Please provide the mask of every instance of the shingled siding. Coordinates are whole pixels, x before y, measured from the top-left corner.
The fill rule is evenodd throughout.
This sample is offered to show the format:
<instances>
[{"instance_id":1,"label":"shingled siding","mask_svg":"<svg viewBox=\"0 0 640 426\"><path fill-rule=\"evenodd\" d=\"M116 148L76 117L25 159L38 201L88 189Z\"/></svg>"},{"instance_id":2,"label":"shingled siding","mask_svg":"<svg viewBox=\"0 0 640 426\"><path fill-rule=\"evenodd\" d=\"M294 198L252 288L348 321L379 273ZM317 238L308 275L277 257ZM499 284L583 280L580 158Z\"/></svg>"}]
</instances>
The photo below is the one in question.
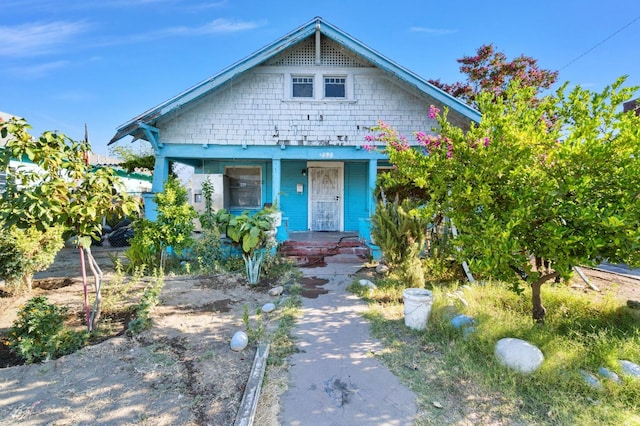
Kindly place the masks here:
<instances>
[{"instance_id":1,"label":"shingled siding","mask_svg":"<svg viewBox=\"0 0 640 426\"><path fill-rule=\"evenodd\" d=\"M428 117L429 101L420 99L392 81L381 70L364 68L342 69L324 69L312 68L308 71L283 67L259 67L243 78L234 82L198 101L188 110L159 125L163 143L192 144L221 144L274 145L278 144L315 146L320 145L361 145L371 126L382 120L410 138L415 130L429 131L436 123ZM350 75L348 100L302 100L289 98L287 94L291 73L300 74L315 73L316 79L323 75Z\"/></svg>"}]
</instances>

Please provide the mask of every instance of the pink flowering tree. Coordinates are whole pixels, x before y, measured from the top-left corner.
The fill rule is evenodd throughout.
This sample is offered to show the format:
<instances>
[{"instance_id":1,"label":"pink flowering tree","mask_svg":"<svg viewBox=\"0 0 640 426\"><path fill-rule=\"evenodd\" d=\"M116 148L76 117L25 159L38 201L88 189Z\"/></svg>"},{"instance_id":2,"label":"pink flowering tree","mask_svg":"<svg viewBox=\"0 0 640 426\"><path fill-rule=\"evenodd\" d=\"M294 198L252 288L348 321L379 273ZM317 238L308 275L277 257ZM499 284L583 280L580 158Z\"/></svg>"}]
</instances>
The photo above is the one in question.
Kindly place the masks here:
<instances>
[{"instance_id":1,"label":"pink flowering tree","mask_svg":"<svg viewBox=\"0 0 640 426\"><path fill-rule=\"evenodd\" d=\"M566 86L532 104L536 90L514 84L507 89L503 98L496 99L491 93L483 93L476 99L483 118L466 133L447 122L445 114L432 107L430 114L438 118L437 134L415 133L416 143L412 148L386 125L379 125L374 139L383 143L391 161L405 178L428 193L424 211L427 216L444 215L452 219L461 234L454 240L459 261L467 260L474 275L509 282L515 290L522 291L523 284L531 288L533 319L544 323L545 309L542 304L541 286L550 280L570 277L573 266L594 265L606 259L636 265L640 264L640 140L640 116L621 112L620 105L632 96L634 89L623 88L623 77L599 94L577 87L566 95Z\"/></svg>"}]
</instances>

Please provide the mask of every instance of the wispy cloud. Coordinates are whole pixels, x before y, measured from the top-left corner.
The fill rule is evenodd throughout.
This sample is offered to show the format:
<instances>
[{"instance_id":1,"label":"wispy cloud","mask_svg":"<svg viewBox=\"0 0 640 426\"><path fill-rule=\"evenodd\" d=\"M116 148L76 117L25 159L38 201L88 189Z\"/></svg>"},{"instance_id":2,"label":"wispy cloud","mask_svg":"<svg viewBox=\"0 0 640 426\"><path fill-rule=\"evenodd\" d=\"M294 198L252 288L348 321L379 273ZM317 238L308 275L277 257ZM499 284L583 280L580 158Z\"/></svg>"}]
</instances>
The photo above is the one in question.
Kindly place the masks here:
<instances>
[{"instance_id":1,"label":"wispy cloud","mask_svg":"<svg viewBox=\"0 0 640 426\"><path fill-rule=\"evenodd\" d=\"M423 33L435 35L447 35L456 33L459 31L456 29L452 29L432 28L415 26L410 28L410 31L413 32Z\"/></svg>"},{"instance_id":2,"label":"wispy cloud","mask_svg":"<svg viewBox=\"0 0 640 426\"><path fill-rule=\"evenodd\" d=\"M52 99L59 101L79 103L96 99L93 94L83 91L73 90L75 91L71 91L61 92L55 95Z\"/></svg>"},{"instance_id":3,"label":"wispy cloud","mask_svg":"<svg viewBox=\"0 0 640 426\"><path fill-rule=\"evenodd\" d=\"M194 27L181 26L168 28L160 32L159 35L182 35L186 36L215 34L239 32L254 29L262 25L261 23L248 21L235 21L224 19L216 19L208 23L200 26Z\"/></svg>"},{"instance_id":4,"label":"wispy cloud","mask_svg":"<svg viewBox=\"0 0 640 426\"><path fill-rule=\"evenodd\" d=\"M4 40L0 44L0 57L32 57L50 53L61 48L79 35L88 31L89 25L85 22L73 22L58 21L47 23L35 23L12 26L0 26L0 40Z\"/></svg>"},{"instance_id":5,"label":"wispy cloud","mask_svg":"<svg viewBox=\"0 0 640 426\"><path fill-rule=\"evenodd\" d=\"M14 76L26 79L34 79L43 77L55 71L66 68L71 65L70 61L62 60L20 67L13 67L8 69L7 71Z\"/></svg>"}]
</instances>

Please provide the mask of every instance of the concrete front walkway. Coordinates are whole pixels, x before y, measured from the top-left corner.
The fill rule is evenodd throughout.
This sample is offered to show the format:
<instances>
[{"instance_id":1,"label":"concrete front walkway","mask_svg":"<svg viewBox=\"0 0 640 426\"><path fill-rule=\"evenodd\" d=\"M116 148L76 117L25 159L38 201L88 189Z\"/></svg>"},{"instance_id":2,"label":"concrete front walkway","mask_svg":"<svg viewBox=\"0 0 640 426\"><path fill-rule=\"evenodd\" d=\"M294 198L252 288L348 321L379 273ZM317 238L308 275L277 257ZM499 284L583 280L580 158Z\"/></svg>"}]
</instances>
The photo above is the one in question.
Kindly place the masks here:
<instances>
[{"instance_id":1,"label":"concrete front walkway","mask_svg":"<svg viewBox=\"0 0 640 426\"><path fill-rule=\"evenodd\" d=\"M414 394L374 358L373 354L382 349L381 343L370 337L369 323L360 315L367 307L360 299L344 290L352 281L349 275L358 271L362 264L350 263L330 263L325 267L301 269L306 277L324 278L330 281L321 287L329 292L314 298L303 298L303 313L294 332L300 352L291 357L290 379L289 388L280 399L279 424L300 426L313 425L412 425L417 411Z\"/></svg>"}]
</instances>

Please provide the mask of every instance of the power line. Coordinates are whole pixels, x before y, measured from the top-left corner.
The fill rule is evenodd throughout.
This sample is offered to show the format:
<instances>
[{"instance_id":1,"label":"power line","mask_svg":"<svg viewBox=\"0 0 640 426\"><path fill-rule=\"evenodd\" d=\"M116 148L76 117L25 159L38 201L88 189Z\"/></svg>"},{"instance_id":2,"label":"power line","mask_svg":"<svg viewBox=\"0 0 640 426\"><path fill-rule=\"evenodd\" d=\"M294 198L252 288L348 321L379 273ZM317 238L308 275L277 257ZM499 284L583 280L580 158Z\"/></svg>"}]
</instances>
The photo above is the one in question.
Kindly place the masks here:
<instances>
[{"instance_id":1,"label":"power line","mask_svg":"<svg viewBox=\"0 0 640 426\"><path fill-rule=\"evenodd\" d=\"M625 29L633 24L640 19L640 15L617 30L604 39L587 50L575 58L559 69L560 72L562 70L574 63L610 39Z\"/></svg>"}]
</instances>

